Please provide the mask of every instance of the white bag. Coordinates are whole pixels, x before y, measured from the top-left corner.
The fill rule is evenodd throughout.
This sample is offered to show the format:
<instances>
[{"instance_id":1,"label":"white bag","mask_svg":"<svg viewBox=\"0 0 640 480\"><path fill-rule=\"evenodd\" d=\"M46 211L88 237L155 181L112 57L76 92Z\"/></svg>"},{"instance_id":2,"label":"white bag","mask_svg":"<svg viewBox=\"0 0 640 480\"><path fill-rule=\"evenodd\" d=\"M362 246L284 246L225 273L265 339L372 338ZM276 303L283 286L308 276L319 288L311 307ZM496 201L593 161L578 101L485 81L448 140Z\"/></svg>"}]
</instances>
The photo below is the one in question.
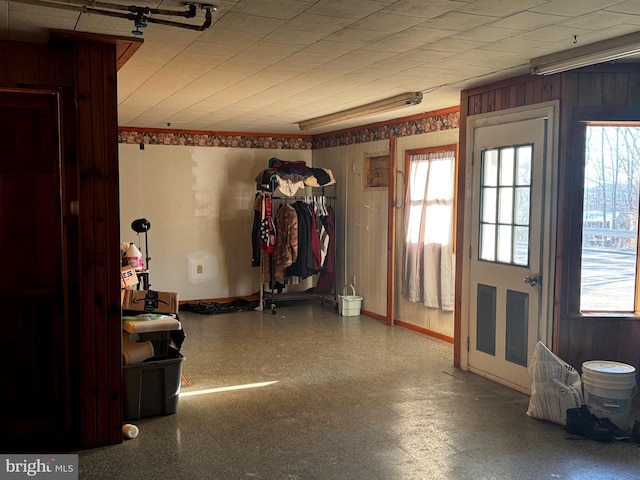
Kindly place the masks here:
<instances>
[{"instance_id":1,"label":"white bag","mask_svg":"<svg viewBox=\"0 0 640 480\"><path fill-rule=\"evenodd\" d=\"M566 409L580 407L583 402L581 377L578 371L574 368L559 358L545 346L542 342L538 342L535 348L534 354L529 366L529 375L532 383L529 407L526 413L531 417L554 422L566 426Z\"/></svg>"}]
</instances>

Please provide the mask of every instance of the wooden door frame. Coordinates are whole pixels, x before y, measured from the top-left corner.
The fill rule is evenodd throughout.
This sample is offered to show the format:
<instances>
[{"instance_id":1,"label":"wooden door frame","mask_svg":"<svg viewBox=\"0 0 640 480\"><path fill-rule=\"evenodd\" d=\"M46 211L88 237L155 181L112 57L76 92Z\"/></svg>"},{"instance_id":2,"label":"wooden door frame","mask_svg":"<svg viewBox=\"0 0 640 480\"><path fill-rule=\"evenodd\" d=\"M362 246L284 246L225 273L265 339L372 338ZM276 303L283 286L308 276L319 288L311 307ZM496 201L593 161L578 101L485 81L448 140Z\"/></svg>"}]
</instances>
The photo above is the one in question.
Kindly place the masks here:
<instances>
[{"instance_id":1,"label":"wooden door frame","mask_svg":"<svg viewBox=\"0 0 640 480\"><path fill-rule=\"evenodd\" d=\"M458 252L468 251L468 254L461 254L456 257L456 286L454 364L464 370L468 370L469 330L469 257L471 253L470 239L471 235L471 197L464 197L467 185L472 186L473 176L472 168L474 141L474 130L479 127L506 123L518 120L546 117L550 119L546 131L546 142L547 156L543 190L544 214L549 214L549 219L543 218L543 224L546 228L542 249L544 253L543 269L549 278L543 284L546 291L546 303L542 305L539 314L547 319L544 333L540 331L540 336L546 339L552 349L553 338L555 286L555 258L556 246L555 241L557 229L559 135L560 129L560 102L556 100L532 105L466 117L466 122L461 127L461 146L465 152L465 163L460 166L458 178L458 197L465 200L458 210L458 226L463 229L457 240ZM462 315L466 316L466 323L462 321Z\"/></svg>"},{"instance_id":2,"label":"wooden door frame","mask_svg":"<svg viewBox=\"0 0 640 480\"><path fill-rule=\"evenodd\" d=\"M388 212L389 219L387 245L388 245L387 258L387 298L386 323L391 326L395 325L395 272L396 264L395 260L396 248L396 213L399 204L404 206L404 200L396 198L397 193L397 172L396 137L390 137L389 169ZM404 155L403 187L402 194L406 195L408 184L408 173L410 169L410 156L415 154L446 151L455 151L455 156L454 174L453 227L452 237L454 254L456 250L456 243L457 227L456 223L458 202L457 191L457 177L459 158L459 144L448 144L446 145L437 145L405 150ZM450 338L429 330L428 334L437 338L451 342Z\"/></svg>"}]
</instances>

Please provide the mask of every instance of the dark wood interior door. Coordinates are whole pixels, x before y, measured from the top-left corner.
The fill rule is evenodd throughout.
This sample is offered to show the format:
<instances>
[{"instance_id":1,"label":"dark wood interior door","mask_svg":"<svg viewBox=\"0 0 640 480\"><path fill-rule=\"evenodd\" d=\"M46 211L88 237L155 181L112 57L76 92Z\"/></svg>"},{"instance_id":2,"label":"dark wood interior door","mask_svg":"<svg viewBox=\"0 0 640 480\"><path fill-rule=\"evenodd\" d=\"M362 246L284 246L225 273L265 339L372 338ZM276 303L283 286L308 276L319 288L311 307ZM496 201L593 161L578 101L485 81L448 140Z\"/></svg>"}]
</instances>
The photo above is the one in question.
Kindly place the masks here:
<instances>
[{"instance_id":1,"label":"dark wood interior door","mask_svg":"<svg viewBox=\"0 0 640 480\"><path fill-rule=\"evenodd\" d=\"M68 412L71 395L67 316L65 311L66 281L62 199L63 181L61 156L58 96L56 92L0 91L0 269L0 314L3 336L3 393L0 397L2 436L18 444L22 441L50 443L51 439L68 436L71 422Z\"/></svg>"}]
</instances>

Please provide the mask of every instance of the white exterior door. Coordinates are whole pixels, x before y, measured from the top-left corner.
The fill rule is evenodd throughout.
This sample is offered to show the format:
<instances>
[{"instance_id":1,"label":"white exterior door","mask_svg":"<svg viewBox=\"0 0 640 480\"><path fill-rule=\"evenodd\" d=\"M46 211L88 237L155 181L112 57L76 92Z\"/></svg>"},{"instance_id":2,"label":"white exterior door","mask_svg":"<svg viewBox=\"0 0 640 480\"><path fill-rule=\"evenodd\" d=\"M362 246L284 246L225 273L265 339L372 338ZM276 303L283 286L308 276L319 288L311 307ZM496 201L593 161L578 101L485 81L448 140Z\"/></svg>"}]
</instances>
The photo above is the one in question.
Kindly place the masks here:
<instances>
[{"instance_id":1,"label":"white exterior door","mask_svg":"<svg viewBox=\"0 0 640 480\"><path fill-rule=\"evenodd\" d=\"M551 322L546 321L551 313L549 302L553 286L552 247L552 215L553 156L551 123L555 123L548 113L527 113L524 117L515 115L507 123L481 122L472 126L471 186L469 239L467 308L468 314L467 366L469 370L524 392L530 392L530 382L527 367L536 342L541 340L548 344Z\"/></svg>"}]
</instances>

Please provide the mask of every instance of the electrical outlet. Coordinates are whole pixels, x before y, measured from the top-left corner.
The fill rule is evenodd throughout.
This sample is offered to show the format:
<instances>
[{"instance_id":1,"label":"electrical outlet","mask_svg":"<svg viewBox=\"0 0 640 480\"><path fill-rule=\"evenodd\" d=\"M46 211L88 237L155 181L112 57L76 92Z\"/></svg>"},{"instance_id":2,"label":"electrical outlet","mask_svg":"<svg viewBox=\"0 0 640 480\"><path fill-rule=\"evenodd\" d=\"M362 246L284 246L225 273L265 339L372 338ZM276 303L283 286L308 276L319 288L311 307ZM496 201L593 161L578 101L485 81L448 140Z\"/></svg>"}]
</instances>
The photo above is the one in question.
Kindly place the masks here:
<instances>
[{"instance_id":1,"label":"electrical outlet","mask_svg":"<svg viewBox=\"0 0 640 480\"><path fill-rule=\"evenodd\" d=\"M203 272L203 266L201 265L197 265L196 268L196 273L198 274L202 274Z\"/></svg>"}]
</instances>

